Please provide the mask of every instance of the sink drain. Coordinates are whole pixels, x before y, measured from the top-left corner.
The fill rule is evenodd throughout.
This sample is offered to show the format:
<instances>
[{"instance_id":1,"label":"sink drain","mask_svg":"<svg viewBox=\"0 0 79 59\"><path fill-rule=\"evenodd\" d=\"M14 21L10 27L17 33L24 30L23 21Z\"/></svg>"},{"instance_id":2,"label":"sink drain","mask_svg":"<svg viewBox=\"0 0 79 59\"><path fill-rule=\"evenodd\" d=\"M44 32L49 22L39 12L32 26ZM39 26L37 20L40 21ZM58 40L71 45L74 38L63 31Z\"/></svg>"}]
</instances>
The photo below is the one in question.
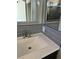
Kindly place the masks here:
<instances>
[{"instance_id":1,"label":"sink drain","mask_svg":"<svg viewBox=\"0 0 79 59\"><path fill-rule=\"evenodd\" d=\"M32 47L28 47L28 49L32 49Z\"/></svg>"}]
</instances>

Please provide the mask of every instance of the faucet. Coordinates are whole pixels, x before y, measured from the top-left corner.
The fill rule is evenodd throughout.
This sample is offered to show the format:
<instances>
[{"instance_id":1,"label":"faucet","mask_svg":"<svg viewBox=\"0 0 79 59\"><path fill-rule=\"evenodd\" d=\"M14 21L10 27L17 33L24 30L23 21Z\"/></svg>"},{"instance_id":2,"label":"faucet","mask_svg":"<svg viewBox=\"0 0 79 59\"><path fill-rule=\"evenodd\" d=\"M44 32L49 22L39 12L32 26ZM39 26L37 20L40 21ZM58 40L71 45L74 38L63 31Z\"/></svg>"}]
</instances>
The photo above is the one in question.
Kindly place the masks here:
<instances>
[{"instance_id":1,"label":"faucet","mask_svg":"<svg viewBox=\"0 0 79 59\"><path fill-rule=\"evenodd\" d=\"M31 33L29 32L24 32L23 34L23 38L27 37L30 38L31 37Z\"/></svg>"}]
</instances>

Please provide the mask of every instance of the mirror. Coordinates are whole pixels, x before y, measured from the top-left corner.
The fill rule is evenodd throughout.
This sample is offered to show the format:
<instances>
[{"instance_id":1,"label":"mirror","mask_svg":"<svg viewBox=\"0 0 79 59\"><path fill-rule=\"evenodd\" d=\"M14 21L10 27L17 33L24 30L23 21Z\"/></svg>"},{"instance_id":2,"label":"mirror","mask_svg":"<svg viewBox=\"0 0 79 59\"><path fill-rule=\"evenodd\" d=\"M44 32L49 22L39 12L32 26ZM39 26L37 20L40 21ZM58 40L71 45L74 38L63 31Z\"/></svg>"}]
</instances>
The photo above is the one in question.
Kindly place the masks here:
<instances>
[{"instance_id":1,"label":"mirror","mask_svg":"<svg viewBox=\"0 0 79 59\"><path fill-rule=\"evenodd\" d=\"M42 12L43 4L43 0L18 0L17 3L17 22L24 22L30 24L28 23L37 24L41 24L42 22L42 14L43 10Z\"/></svg>"},{"instance_id":2,"label":"mirror","mask_svg":"<svg viewBox=\"0 0 79 59\"><path fill-rule=\"evenodd\" d=\"M31 11L32 7L31 9L32 4L31 6L31 0L18 0L17 3L17 22L31 22L31 13L32 13Z\"/></svg>"},{"instance_id":3,"label":"mirror","mask_svg":"<svg viewBox=\"0 0 79 59\"><path fill-rule=\"evenodd\" d=\"M22 0L18 0L17 3L17 22L26 22L26 15L25 6L25 2Z\"/></svg>"},{"instance_id":4,"label":"mirror","mask_svg":"<svg viewBox=\"0 0 79 59\"><path fill-rule=\"evenodd\" d=\"M60 24L61 12L61 1L59 0L47 0L47 4L46 8L47 6L46 11L46 19L45 24L49 27L54 29L58 31L60 31Z\"/></svg>"}]
</instances>

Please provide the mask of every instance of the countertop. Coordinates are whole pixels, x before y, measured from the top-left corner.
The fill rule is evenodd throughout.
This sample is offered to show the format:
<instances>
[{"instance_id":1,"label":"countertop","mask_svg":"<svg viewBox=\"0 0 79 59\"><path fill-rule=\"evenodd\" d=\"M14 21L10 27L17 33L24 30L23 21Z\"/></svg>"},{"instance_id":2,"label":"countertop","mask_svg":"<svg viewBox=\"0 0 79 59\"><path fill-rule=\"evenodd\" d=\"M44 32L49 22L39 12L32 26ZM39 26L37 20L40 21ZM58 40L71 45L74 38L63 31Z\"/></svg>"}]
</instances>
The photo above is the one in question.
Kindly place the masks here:
<instances>
[{"instance_id":1,"label":"countertop","mask_svg":"<svg viewBox=\"0 0 79 59\"><path fill-rule=\"evenodd\" d=\"M42 33L38 33L36 34L31 35L34 36L39 36L39 38L45 40L50 46L47 47L43 49L38 50L40 51L31 52L30 54L26 54L23 56L17 59L41 59L46 56L58 50L59 50L59 46L54 42L51 40L46 36ZM41 43L41 45L42 45L42 44Z\"/></svg>"}]
</instances>

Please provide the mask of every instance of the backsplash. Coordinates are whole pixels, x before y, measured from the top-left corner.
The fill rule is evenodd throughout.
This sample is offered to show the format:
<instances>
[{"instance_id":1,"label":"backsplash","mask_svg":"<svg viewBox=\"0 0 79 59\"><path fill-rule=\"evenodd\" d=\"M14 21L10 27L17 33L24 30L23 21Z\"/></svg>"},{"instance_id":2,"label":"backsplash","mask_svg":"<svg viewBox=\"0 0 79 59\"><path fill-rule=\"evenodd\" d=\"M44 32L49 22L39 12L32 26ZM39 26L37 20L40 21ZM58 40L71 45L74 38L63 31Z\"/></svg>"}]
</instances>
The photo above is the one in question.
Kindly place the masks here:
<instances>
[{"instance_id":1,"label":"backsplash","mask_svg":"<svg viewBox=\"0 0 79 59\"><path fill-rule=\"evenodd\" d=\"M61 32L57 31L56 30L51 28L47 26L45 26L45 33L44 31L45 35L46 35L52 40L60 46L61 46Z\"/></svg>"},{"instance_id":2,"label":"backsplash","mask_svg":"<svg viewBox=\"0 0 79 59\"><path fill-rule=\"evenodd\" d=\"M33 24L31 25L17 25L17 37L22 36L23 36L23 33L27 32L28 34L28 32L32 34L34 33L38 33L42 31L42 25L40 24Z\"/></svg>"}]
</instances>

